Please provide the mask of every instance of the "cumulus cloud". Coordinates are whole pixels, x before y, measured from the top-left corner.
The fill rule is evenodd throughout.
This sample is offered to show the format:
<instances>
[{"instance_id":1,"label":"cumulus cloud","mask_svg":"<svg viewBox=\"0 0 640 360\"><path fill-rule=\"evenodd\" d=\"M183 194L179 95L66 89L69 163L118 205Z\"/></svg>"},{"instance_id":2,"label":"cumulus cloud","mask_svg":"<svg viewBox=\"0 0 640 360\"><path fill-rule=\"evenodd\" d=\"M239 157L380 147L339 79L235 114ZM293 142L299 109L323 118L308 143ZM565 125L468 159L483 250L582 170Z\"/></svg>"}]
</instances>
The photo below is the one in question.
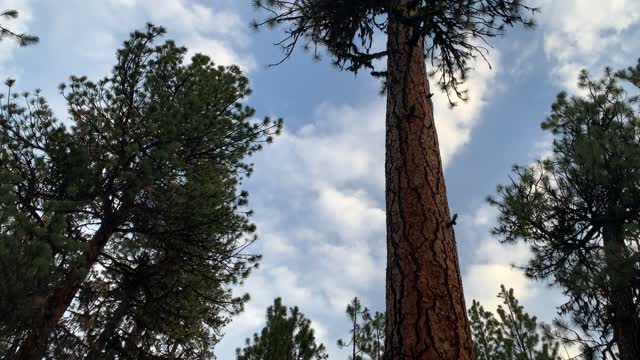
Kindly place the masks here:
<instances>
[{"instance_id":1,"label":"cumulus cloud","mask_svg":"<svg viewBox=\"0 0 640 360\"><path fill-rule=\"evenodd\" d=\"M232 6L220 1L202 3L186 0L113 0L94 2L72 0L65 4L65 15L52 20L52 32L49 38L59 44L65 43L67 51L80 58L88 59L95 64L100 64L107 68L111 66L115 49L120 45L127 33L135 29L141 29L147 21L166 27L169 33L167 37L177 40L178 44L187 46L191 54L198 52L208 55L218 64L226 65L237 64L247 71L255 69L255 61L252 55L248 53L247 48L250 42L246 21L239 17ZM49 11L55 13L56 8ZM54 5L47 4L43 7Z\"/></svg>"},{"instance_id":2,"label":"cumulus cloud","mask_svg":"<svg viewBox=\"0 0 640 360\"><path fill-rule=\"evenodd\" d=\"M179 46L187 46L189 57L196 52L207 54L216 63L222 65L238 64L249 75L256 68L254 56L250 51L251 40L247 20L238 15L238 3L228 0L207 1L181 0L113 0L95 1L77 0L32 2L25 0L3 0L2 7L19 9L21 15L18 20L27 23L32 17L34 21L32 32L42 39L38 45L20 51L28 51L30 55L20 58L21 63L14 64L12 68L3 68L3 58L14 56L4 48L0 49L0 74L7 72L12 76L28 69L31 74L29 88L42 88L44 96L50 100L54 113L64 120L66 112L65 100L58 96L57 85L72 75L84 75L93 80L101 78L109 73L115 61L115 52L133 29L143 30L147 21L166 28L168 32L164 39L174 39ZM12 45L10 41L0 42L0 47ZM27 27L18 24L18 30L23 31ZM18 86L24 89L25 84L21 81Z\"/></svg>"},{"instance_id":3,"label":"cumulus cloud","mask_svg":"<svg viewBox=\"0 0 640 360\"><path fill-rule=\"evenodd\" d=\"M540 17L544 38L544 49L546 56L554 62L554 74L562 86L577 92L576 81L578 73L583 68L599 73L605 66L610 65L614 67L628 66L636 59L639 48L636 40L640 34L638 23L640 19L640 2L633 0L594 1L588 0L566 0L560 1L540 0L541 12Z\"/></svg>"},{"instance_id":4,"label":"cumulus cloud","mask_svg":"<svg viewBox=\"0 0 640 360\"><path fill-rule=\"evenodd\" d=\"M226 65L237 64L246 71L254 70L256 65L253 56L247 53L241 53L237 50L245 49L249 43L248 26L245 19L241 18L235 11L210 1L207 6L192 1L182 0L156 0L152 1L144 0L135 1L128 0L135 9L137 14L145 15L153 22L167 27L172 33L177 34L189 49L191 54L199 52L210 56L216 63ZM117 4L123 0L115 0Z\"/></svg>"},{"instance_id":5,"label":"cumulus cloud","mask_svg":"<svg viewBox=\"0 0 640 360\"><path fill-rule=\"evenodd\" d=\"M490 236L489 229L496 223L497 211L489 205L481 205L470 215L464 216L461 222L460 237L464 239L465 243L474 245L473 263L465 267L463 275L463 283L467 305L470 305L472 300L477 300L488 310L493 311L501 301L496 296L502 284L509 288L513 288L516 294L520 300L527 300L536 294L536 285L528 281L520 270L514 268L513 265L524 265L531 255L527 246L522 244L514 245L501 245L496 238Z\"/></svg>"}]
</instances>

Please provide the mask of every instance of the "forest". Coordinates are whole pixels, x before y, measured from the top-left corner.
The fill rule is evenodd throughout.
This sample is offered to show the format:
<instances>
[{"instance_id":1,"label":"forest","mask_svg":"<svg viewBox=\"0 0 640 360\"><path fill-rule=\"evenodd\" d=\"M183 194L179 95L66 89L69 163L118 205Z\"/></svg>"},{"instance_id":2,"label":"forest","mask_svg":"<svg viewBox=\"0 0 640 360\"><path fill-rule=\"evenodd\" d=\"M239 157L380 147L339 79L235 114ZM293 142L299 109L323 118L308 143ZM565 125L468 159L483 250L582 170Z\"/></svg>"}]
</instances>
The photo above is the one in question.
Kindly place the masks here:
<instances>
[{"instance_id":1,"label":"forest","mask_svg":"<svg viewBox=\"0 0 640 360\"><path fill-rule=\"evenodd\" d=\"M241 360L640 360L640 50L635 40L640 34L640 3L630 0L607 3L590 0L110 0L98 2L0 1L0 74L5 81L0 96L0 360L72 359Z\"/></svg>"}]
</instances>

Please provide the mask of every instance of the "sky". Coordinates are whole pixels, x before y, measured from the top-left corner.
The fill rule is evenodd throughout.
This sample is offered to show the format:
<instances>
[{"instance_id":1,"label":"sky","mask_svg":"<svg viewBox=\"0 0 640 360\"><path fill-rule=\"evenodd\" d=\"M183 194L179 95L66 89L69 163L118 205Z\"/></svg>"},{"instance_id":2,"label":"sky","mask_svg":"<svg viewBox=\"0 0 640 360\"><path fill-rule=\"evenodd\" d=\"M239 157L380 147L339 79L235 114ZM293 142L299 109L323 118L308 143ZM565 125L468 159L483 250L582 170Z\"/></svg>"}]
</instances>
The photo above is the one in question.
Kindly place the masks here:
<instances>
[{"instance_id":1,"label":"sky","mask_svg":"<svg viewBox=\"0 0 640 360\"><path fill-rule=\"evenodd\" d=\"M64 101L56 88L71 75L86 75L93 80L106 76L115 62L115 51L133 30L142 29L148 21L168 28L167 38L212 58L218 65L239 64L250 79L253 93L246 101L261 116L283 117L286 125L282 135L252 159L256 172L241 185L249 192L260 241L250 250L264 255L260 266L237 292L249 292L252 298L245 311L224 329L225 336L214 352L219 359L235 359L234 350L264 325L265 308L279 295L288 306L297 305L311 320L319 338L327 347L331 359L347 358L347 351L338 349L335 342L349 334L345 306L356 295L373 311L384 311L385 235L384 186L384 97L379 95L380 83L364 73L357 76L334 68L327 57L318 63L301 51L278 67L267 67L283 56L272 44L283 36L279 30L255 32L248 25L255 16L249 0L0 0L0 9L18 9L21 17L6 24L12 29L39 35L41 42L36 46L20 49L11 40L0 41L0 78L15 77L20 92L40 88L60 119L67 120ZM456 230L466 304L477 298L489 310L495 310L500 283L513 288L528 312L550 322L563 298L558 290L528 280L511 265L524 264L530 255L525 245L502 245L488 232L495 223L496 212L486 204L486 197L495 193L496 185L507 182L512 164L528 164L550 152L550 138L539 127L559 91L576 92L577 71L584 68L599 76L606 65L616 69L633 65L640 54L640 0L532 0L528 3L541 9L536 30L515 29L493 42L490 56L491 68L479 62L467 83L471 100L451 110L443 93L434 94L436 124L440 140L451 212L459 214Z\"/></svg>"}]
</instances>

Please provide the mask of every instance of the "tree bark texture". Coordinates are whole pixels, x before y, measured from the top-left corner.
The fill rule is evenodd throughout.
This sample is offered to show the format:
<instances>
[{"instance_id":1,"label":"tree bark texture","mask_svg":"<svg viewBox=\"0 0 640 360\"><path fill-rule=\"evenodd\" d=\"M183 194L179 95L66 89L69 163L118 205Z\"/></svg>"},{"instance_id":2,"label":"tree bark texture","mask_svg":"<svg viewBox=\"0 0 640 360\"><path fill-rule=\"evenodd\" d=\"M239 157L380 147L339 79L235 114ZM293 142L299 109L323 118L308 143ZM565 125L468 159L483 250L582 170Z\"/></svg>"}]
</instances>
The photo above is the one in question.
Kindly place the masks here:
<instances>
[{"instance_id":1,"label":"tree bark texture","mask_svg":"<svg viewBox=\"0 0 640 360\"><path fill-rule=\"evenodd\" d=\"M386 177L387 250L386 324L385 355L386 360L411 359L446 360L470 360L474 358L472 342L463 293L455 239L448 207L444 178L424 56L424 39L414 35L412 28L401 21L392 11L389 16L388 35L388 58L385 173ZM408 0L397 0L397 13L408 13Z\"/></svg>"},{"instance_id":2,"label":"tree bark texture","mask_svg":"<svg viewBox=\"0 0 640 360\"><path fill-rule=\"evenodd\" d=\"M633 273L628 250L624 242L625 238L623 223L612 222L604 226L603 233L603 238L607 268L609 279L610 302L612 306L612 318L613 330L621 360L635 360L640 359L640 316L634 296L632 284L634 279L630 277Z\"/></svg>"}]
</instances>

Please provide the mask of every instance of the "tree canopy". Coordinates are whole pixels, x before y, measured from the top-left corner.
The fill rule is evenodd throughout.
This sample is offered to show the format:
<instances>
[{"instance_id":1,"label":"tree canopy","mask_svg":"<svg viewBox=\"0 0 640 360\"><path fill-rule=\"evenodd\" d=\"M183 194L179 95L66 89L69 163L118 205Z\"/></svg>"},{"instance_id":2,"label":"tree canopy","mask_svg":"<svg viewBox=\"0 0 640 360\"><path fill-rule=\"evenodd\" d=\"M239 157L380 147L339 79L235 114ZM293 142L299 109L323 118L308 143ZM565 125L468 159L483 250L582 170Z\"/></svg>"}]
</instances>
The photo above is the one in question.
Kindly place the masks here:
<instances>
[{"instance_id":1,"label":"tree canopy","mask_svg":"<svg viewBox=\"0 0 640 360\"><path fill-rule=\"evenodd\" d=\"M569 342L582 345L584 353L608 359L634 359L640 356L640 256L639 248L640 202L640 118L638 113L640 81L640 64L617 73L607 68L602 79L592 79L587 72L582 72L578 83L583 95L569 96L565 91L559 94L550 115L541 127L554 135L551 156L530 166L515 166L511 184L498 186L498 196L488 200L501 212L494 232L506 243L523 241L531 247L534 256L524 268L528 276L534 279L546 279L561 288L569 300L559 308L561 313L570 317L572 324L559 319L552 334Z\"/></svg>"},{"instance_id":2,"label":"tree canopy","mask_svg":"<svg viewBox=\"0 0 640 360\"><path fill-rule=\"evenodd\" d=\"M186 48L176 46L173 41L155 44L165 29L148 24L146 31L134 32L117 53L117 62L110 75L96 82L77 76L59 87L68 105L69 119L66 125L57 120L39 91L19 95L12 91L13 81L8 81L9 89L0 116L0 316L0 349L4 355L18 352L18 358L51 358L126 359L130 358L199 359L209 355L230 317L241 311L247 295L233 296L231 286L243 281L260 258L245 249L257 239L247 206L247 193L238 188L242 180L252 172L252 165L246 159L281 129L281 121L255 120L255 111L241 102L250 92L248 81L236 66L215 66L207 56L196 55L186 62Z\"/></svg>"},{"instance_id":3,"label":"tree canopy","mask_svg":"<svg viewBox=\"0 0 640 360\"><path fill-rule=\"evenodd\" d=\"M337 343L338 347L349 349L351 353L347 359L360 360L382 360L384 353L385 329L385 318L384 314L376 311L373 315L367 307L363 307L359 299L355 297L350 304L347 305L346 314L349 319L351 326L349 340L338 339Z\"/></svg>"}]
</instances>

